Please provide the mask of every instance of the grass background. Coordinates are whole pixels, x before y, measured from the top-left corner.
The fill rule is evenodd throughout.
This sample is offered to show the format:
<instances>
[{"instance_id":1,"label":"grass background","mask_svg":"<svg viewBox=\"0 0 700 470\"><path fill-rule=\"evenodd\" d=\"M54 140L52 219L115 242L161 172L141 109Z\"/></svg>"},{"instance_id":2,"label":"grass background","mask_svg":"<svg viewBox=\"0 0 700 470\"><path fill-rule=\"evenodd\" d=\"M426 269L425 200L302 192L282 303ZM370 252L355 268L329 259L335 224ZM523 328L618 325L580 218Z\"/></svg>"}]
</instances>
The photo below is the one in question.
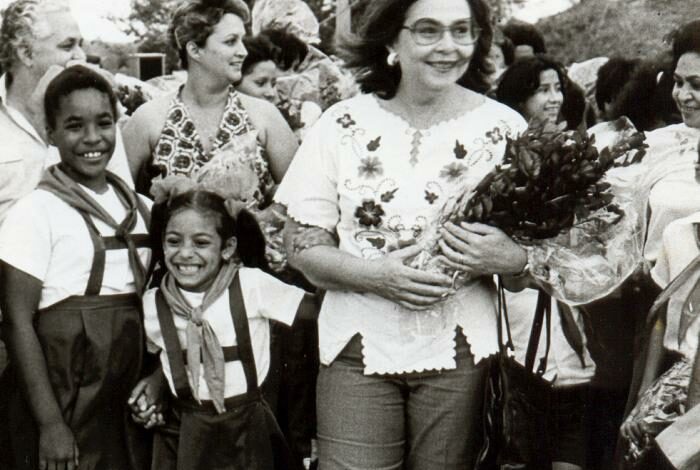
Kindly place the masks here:
<instances>
[{"instance_id":1,"label":"grass background","mask_svg":"<svg viewBox=\"0 0 700 470\"><path fill-rule=\"evenodd\" d=\"M545 37L549 53L564 63L580 62L593 57L619 55L630 57L652 58L670 49L670 34L679 26L694 19L700 19L700 0L581 0L583 1L565 12L541 20L537 24Z\"/></svg>"}]
</instances>

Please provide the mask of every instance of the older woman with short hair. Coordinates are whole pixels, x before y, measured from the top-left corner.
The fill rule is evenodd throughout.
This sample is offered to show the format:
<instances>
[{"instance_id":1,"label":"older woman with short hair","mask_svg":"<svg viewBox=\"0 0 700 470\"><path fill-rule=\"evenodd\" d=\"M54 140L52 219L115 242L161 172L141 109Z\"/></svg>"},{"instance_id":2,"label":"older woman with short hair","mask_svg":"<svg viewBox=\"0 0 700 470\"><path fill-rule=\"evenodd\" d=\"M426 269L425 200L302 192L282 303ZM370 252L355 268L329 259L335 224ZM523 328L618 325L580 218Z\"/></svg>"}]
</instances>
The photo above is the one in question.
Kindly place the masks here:
<instances>
[{"instance_id":1,"label":"older woman with short hair","mask_svg":"<svg viewBox=\"0 0 700 470\"><path fill-rule=\"evenodd\" d=\"M49 149L43 110L43 93L50 80L71 60L85 60L85 54L81 47L82 38L76 22L65 3L56 1L19 0L9 4L2 14L2 25L0 29L0 69L5 73L0 79L0 133L3 137L3 149L0 153L0 224L10 206L20 198L32 191L37 185L49 154Z\"/></svg>"}]
</instances>

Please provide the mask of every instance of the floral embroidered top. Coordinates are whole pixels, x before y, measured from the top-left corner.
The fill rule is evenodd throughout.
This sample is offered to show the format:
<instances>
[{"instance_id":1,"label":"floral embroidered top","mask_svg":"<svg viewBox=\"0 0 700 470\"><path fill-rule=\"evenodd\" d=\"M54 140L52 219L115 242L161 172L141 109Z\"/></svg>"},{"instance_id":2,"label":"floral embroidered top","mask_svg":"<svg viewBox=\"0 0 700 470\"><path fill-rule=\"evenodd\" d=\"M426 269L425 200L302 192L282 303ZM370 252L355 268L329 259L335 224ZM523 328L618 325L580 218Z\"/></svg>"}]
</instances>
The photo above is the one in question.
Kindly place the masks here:
<instances>
[{"instance_id":1,"label":"floral embroidered top","mask_svg":"<svg viewBox=\"0 0 700 470\"><path fill-rule=\"evenodd\" d=\"M467 183L475 185L502 159L506 143L505 137L523 131L527 124L517 112L488 98L474 110L426 129L414 129L402 118L384 109L375 95L360 95L330 107L306 136L274 198L288 207L288 214L300 223L320 227L338 234L340 249L362 258L376 259L406 244L420 241L427 228L438 222L443 204ZM327 291L319 319L321 363L330 364L355 333L363 336L365 373L398 373L455 368L455 328L461 325L477 361L497 351L494 298L491 280L479 279L458 290L456 294L429 311L414 312L373 294L339 291Z\"/></svg>"},{"instance_id":2,"label":"floral embroidered top","mask_svg":"<svg viewBox=\"0 0 700 470\"><path fill-rule=\"evenodd\" d=\"M151 163L162 176L177 175L196 176L201 169L211 160L216 153L234 138L252 132L256 132L239 98L237 91L231 86L227 101L217 133L212 137L213 141L210 152L205 152L202 143L202 138L198 133L186 106L180 97L182 86L174 96L166 117L165 123L153 153L153 158ZM254 167L260 181L260 194L265 195L274 185L274 181L270 172L264 149L258 140L258 149Z\"/></svg>"}]
</instances>

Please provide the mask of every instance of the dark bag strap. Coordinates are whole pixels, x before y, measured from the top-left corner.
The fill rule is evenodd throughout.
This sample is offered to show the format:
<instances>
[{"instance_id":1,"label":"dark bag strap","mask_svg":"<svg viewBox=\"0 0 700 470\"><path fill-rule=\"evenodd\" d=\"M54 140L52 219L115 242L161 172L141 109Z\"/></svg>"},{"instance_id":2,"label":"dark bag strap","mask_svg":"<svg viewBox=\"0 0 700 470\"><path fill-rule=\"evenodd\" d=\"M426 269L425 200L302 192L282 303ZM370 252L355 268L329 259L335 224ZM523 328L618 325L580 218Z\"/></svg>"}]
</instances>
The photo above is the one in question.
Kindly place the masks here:
<instances>
[{"instance_id":1,"label":"dark bag strap","mask_svg":"<svg viewBox=\"0 0 700 470\"><path fill-rule=\"evenodd\" d=\"M497 328L499 348L499 353L502 355L506 355L507 350L514 351L514 344L513 346L511 331L509 323L507 307L505 296L505 290L502 283L502 279L499 274L497 277L497 303L498 315ZM506 327L507 341L504 345L503 338L503 323Z\"/></svg>"},{"instance_id":2,"label":"dark bag strap","mask_svg":"<svg viewBox=\"0 0 700 470\"><path fill-rule=\"evenodd\" d=\"M541 376L545 373L551 344L551 297L539 288L537 305L526 353L526 362L525 366L527 370L533 371L535 358L539 344L543 322L546 321L546 348L544 356L541 358L536 373ZM501 355L505 355L507 349L514 350L509 322L505 293L501 277L497 275L497 287L498 295L497 299L498 311L498 321L497 327L499 346L499 351ZM507 335L507 343L503 343L503 324L505 324Z\"/></svg>"},{"instance_id":3,"label":"dark bag strap","mask_svg":"<svg viewBox=\"0 0 700 470\"><path fill-rule=\"evenodd\" d=\"M551 344L551 297L540 289L538 293L537 304L534 317L526 354L526 369L529 371L533 370L543 324L543 320L546 321L546 348L544 356L541 358L536 373L541 376L546 372L548 357Z\"/></svg>"}]
</instances>

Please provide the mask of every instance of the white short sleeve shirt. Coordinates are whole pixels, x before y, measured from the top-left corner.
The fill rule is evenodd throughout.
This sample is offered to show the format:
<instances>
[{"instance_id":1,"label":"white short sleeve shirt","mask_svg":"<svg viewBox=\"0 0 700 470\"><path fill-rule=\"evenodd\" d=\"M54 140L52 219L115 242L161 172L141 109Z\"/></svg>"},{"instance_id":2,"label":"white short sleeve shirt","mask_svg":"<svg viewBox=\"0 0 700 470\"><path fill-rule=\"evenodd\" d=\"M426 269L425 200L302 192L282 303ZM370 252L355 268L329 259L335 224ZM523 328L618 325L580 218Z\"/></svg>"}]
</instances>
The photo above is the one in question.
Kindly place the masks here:
<instances>
[{"instance_id":1,"label":"white short sleeve shirt","mask_svg":"<svg viewBox=\"0 0 700 470\"><path fill-rule=\"evenodd\" d=\"M11 207L4 222L0 227L0 260L40 280L43 284L39 308L46 308L70 296L84 294L90 274L94 253L93 245L85 221L79 213L52 193L41 189L36 189ZM135 292L134 278L129 263L127 249L107 250L105 269L101 295L109 295ZM97 194L83 187L115 220L122 221L127 212L111 185L105 194ZM102 236L113 236L115 231L103 222L93 217L93 222ZM147 234L146 224L139 213L134 233ZM148 265L150 249L142 248L138 252L144 265ZM147 199L141 198L148 207L151 203Z\"/></svg>"},{"instance_id":2,"label":"white short sleeve shirt","mask_svg":"<svg viewBox=\"0 0 700 470\"><path fill-rule=\"evenodd\" d=\"M241 267L239 273L242 295L249 323L249 327L259 386L264 380L270 367L270 333L269 320L274 320L290 326L293 322L298 308L305 291L286 284L258 269ZM145 330L149 343L149 349L159 348L161 363L172 393L176 394L156 307L156 289L151 289L145 293L143 301ZM204 312L204 317L213 328L222 347L234 346L238 344L231 315L228 290ZM232 361L225 364L225 397L227 398L245 393L248 388L242 366L240 361ZM187 320L174 314L174 321L182 349L187 349L186 331ZM199 383L199 397L204 400L210 399L210 394L204 378L204 372L202 367ZM201 305L205 293L194 293L181 291L191 305Z\"/></svg>"}]
</instances>

